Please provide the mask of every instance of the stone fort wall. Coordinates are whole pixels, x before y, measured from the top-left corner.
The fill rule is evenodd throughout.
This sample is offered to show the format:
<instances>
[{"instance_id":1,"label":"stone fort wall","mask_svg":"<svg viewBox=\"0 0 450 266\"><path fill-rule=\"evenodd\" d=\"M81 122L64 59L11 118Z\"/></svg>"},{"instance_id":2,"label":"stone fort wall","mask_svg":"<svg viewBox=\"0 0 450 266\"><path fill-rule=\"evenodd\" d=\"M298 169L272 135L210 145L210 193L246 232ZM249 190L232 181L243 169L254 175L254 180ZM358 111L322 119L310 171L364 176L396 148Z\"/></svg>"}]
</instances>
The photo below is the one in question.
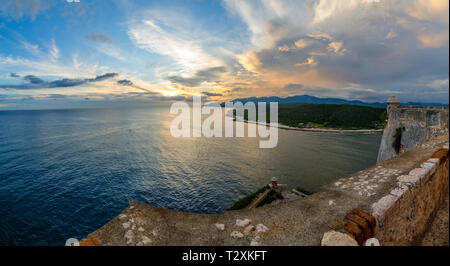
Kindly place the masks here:
<instances>
[{"instance_id":1,"label":"stone fort wall","mask_svg":"<svg viewBox=\"0 0 450 266\"><path fill-rule=\"evenodd\" d=\"M408 151L434 137L441 135L446 132L448 132L449 112L448 107L434 107L430 108L418 107L404 107L388 106L388 122L384 130L382 139L380 146L377 162L381 162L394 157L401 153Z\"/></svg>"}]
</instances>

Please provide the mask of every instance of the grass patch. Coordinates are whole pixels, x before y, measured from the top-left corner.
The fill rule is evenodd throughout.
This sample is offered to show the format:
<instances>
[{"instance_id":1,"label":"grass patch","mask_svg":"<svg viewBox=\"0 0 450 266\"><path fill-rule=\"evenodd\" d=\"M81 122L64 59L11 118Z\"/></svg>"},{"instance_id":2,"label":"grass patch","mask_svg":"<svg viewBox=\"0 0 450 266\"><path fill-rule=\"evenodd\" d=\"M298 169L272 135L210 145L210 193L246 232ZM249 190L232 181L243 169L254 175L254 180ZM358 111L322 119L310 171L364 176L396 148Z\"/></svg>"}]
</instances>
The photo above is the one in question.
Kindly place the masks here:
<instances>
[{"instance_id":1,"label":"grass patch","mask_svg":"<svg viewBox=\"0 0 450 266\"><path fill-rule=\"evenodd\" d=\"M227 209L229 211L242 209L250 205L259 195L271 187L267 185L258 190L241 198L235 202L232 206ZM276 200L280 200L284 199L284 198L281 193L278 193L273 190L271 190L267 195L256 207L260 207L264 205L269 204ZM310 195L314 193L312 192L304 189L300 187L296 187L295 189L307 195Z\"/></svg>"},{"instance_id":2,"label":"grass patch","mask_svg":"<svg viewBox=\"0 0 450 266\"><path fill-rule=\"evenodd\" d=\"M283 195L282 197L281 193L278 193L273 190L271 190L268 194L256 207L260 207L264 205L269 204L275 200L277 199L281 200L283 199Z\"/></svg>"},{"instance_id":3,"label":"grass patch","mask_svg":"<svg viewBox=\"0 0 450 266\"><path fill-rule=\"evenodd\" d=\"M237 201L230 207L226 210L237 210L242 209L248 206L258 195L262 193L266 190L269 189L269 186L267 185L255 192L243 197Z\"/></svg>"}]
</instances>

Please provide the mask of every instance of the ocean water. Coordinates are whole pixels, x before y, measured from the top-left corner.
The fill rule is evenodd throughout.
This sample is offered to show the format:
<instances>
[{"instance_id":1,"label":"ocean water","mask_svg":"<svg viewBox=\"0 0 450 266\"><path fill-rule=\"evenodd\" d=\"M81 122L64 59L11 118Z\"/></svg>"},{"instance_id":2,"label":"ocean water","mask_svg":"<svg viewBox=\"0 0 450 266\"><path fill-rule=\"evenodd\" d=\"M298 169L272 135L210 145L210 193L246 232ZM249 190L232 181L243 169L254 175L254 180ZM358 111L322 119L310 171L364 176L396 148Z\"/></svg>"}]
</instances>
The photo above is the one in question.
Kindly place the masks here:
<instances>
[{"instance_id":1,"label":"ocean water","mask_svg":"<svg viewBox=\"0 0 450 266\"><path fill-rule=\"evenodd\" d=\"M81 238L100 227L117 215L135 199L161 207L190 212L217 213L224 210L240 197L270 182L271 177L275 176L290 187L300 186L316 192L320 186L343 176L365 168L375 163L381 135L377 134L360 135L350 134L317 133L279 130L278 146L273 149L260 149L256 138L174 138L170 135L169 126L174 116L169 114L169 106L151 106L142 108L18 111L0 111L0 245L64 245L67 238Z\"/></svg>"}]
</instances>

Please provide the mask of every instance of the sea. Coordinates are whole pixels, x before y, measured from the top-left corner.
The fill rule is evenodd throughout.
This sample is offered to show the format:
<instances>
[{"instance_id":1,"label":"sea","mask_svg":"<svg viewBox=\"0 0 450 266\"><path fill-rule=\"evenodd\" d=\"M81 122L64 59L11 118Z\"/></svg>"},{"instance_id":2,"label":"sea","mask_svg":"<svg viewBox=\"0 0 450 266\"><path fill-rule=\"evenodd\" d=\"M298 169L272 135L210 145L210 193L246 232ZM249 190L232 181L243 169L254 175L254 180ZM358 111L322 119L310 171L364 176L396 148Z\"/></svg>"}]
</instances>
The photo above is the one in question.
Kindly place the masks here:
<instances>
[{"instance_id":1,"label":"sea","mask_svg":"<svg viewBox=\"0 0 450 266\"><path fill-rule=\"evenodd\" d=\"M55 110L0 111L0 245L64 245L68 238L82 238L105 224L117 215L133 201L141 201L152 205L181 211L201 213L221 213L241 197L262 187L274 177L290 188L299 187L315 192L323 185L344 176L363 169L376 163L381 134L345 134L278 130L278 146L271 149L259 149L259 138L176 138L170 135L170 125L175 116L169 112L170 107L165 105L151 105L132 108L126 107Z\"/></svg>"}]
</instances>

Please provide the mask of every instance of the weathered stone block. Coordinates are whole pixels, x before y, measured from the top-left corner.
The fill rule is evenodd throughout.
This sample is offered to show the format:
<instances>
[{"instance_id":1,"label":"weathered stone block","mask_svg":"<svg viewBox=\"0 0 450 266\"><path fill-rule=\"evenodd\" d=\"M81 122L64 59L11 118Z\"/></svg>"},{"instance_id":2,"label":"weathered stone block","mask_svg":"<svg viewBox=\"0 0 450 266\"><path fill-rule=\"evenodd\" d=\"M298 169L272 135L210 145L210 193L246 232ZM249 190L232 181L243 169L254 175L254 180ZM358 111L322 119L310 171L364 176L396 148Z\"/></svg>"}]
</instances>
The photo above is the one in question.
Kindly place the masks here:
<instances>
[{"instance_id":1,"label":"weathered stone block","mask_svg":"<svg viewBox=\"0 0 450 266\"><path fill-rule=\"evenodd\" d=\"M372 214L377 218L378 222L378 223L382 225L384 220L385 215L389 209L391 209L395 204L398 198L398 197L389 194L385 196L372 205Z\"/></svg>"},{"instance_id":2,"label":"weathered stone block","mask_svg":"<svg viewBox=\"0 0 450 266\"><path fill-rule=\"evenodd\" d=\"M240 220L242 219L237 219L236 221L236 225L240 227L244 227L250 224L251 222L251 220L250 219L246 219Z\"/></svg>"},{"instance_id":3,"label":"weathered stone block","mask_svg":"<svg viewBox=\"0 0 450 266\"><path fill-rule=\"evenodd\" d=\"M230 236L233 238L243 238L244 236L241 232L237 231L232 231L234 232L231 232Z\"/></svg>"},{"instance_id":4,"label":"weathered stone block","mask_svg":"<svg viewBox=\"0 0 450 266\"><path fill-rule=\"evenodd\" d=\"M263 233L268 231L269 229L269 228L262 224L257 224L256 229L257 233L261 233L261 232Z\"/></svg>"},{"instance_id":5,"label":"weathered stone block","mask_svg":"<svg viewBox=\"0 0 450 266\"><path fill-rule=\"evenodd\" d=\"M325 233L322 239L321 244L323 246L358 246L358 244L355 239L351 236L347 234L335 231L330 231Z\"/></svg>"},{"instance_id":6,"label":"weathered stone block","mask_svg":"<svg viewBox=\"0 0 450 266\"><path fill-rule=\"evenodd\" d=\"M425 162L421 164L420 167L428 170L429 171L429 175L431 175L435 173L436 169L437 168L435 163Z\"/></svg>"},{"instance_id":7,"label":"weathered stone block","mask_svg":"<svg viewBox=\"0 0 450 266\"><path fill-rule=\"evenodd\" d=\"M416 168L412 170L409 173L410 176L414 176L418 181L416 182L420 182L422 184L426 181L429 176L430 178L430 170L423 168Z\"/></svg>"},{"instance_id":8,"label":"weathered stone block","mask_svg":"<svg viewBox=\"0 0 450 266\"><path fill-rule=\"evenodd\" d=\"M223 231L225 228L225 224L217 223L215 225L218 230Z\"/></svg>"},{"instance_id":9,"label":"weathered stone block","mask_svg":"<svg viewBox=\"0 0 450 266\"><path fill-rule=\"evenodd\" d=\"M437 158L431 158L426 161L432 163L433 163L437 165L439 163L439 159Z\"/></svg>"},{"instance_id":10,"label":"weathered stone block","mask_svg":"<svg viewBox=\"0 0 450 266\"><path fill-rule=\"evenodd\" d=\"M397 177L398 184L401 185L405 185L409 187L413 187L420 179L420 176L414 175L416 176L408 175L404 175Z\"/></svg>"},{"instance_id":11,"label":"weathered stone block","mask_svg":"<svg viewBox=\"0 0 450 266\"><path fill-rule=\"evenodd\" d=\"M390 192L390 194L395 196L399 198L401 198L404 194L405 193L409 190L408 186L402 184L400 185Z\"/></svg>"}]
</instances>

